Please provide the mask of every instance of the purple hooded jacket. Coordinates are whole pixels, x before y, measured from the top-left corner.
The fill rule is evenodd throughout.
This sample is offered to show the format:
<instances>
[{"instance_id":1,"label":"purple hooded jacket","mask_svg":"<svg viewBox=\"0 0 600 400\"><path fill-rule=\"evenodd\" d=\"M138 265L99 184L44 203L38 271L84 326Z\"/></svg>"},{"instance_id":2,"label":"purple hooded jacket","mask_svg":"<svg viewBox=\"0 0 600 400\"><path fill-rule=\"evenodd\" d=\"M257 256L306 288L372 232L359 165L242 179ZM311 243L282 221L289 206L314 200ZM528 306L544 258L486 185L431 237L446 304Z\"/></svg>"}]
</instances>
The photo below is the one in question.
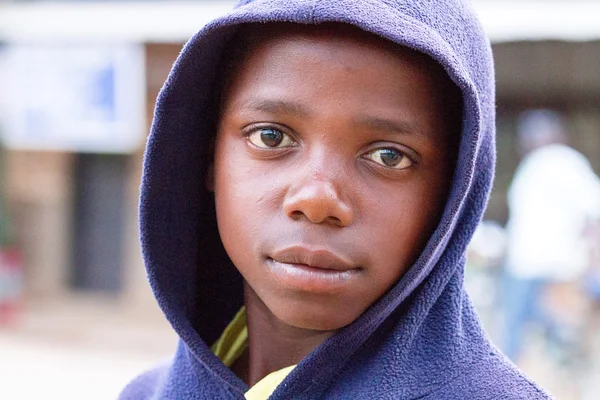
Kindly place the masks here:
<instances>
[{"instance_id":1,"label":"purple hooded jacket","mask_svg":"<svg viewBox=\"0 0 600 400\"><path fill-rule=\"evenodd\" d=\"M160 94L145 155L140 209L141 239L149 279L160 307L181 339L172 361L137 377L123 392L120 399L243 399L248 387L213 354L209 347L219 336L243 303L242 279L223 252L216 226L212 196L204 189L205 157L211 134L211 92L227 42L241 23L276 21L311 24L333 21L348 23L428 55L441 64L463 94L462 134L455 176L442 219L418 260L389 292L352 323L338 332L301 361L272 394L271 399L545 399L551 397L520 373L488 340L463 285L466 247L484 211L493 180L495 159L495 106L493 64L490 45L468 3L458 0L245 0L227 15L208 24L186 44Z\"/></svg>"}]
</instances>

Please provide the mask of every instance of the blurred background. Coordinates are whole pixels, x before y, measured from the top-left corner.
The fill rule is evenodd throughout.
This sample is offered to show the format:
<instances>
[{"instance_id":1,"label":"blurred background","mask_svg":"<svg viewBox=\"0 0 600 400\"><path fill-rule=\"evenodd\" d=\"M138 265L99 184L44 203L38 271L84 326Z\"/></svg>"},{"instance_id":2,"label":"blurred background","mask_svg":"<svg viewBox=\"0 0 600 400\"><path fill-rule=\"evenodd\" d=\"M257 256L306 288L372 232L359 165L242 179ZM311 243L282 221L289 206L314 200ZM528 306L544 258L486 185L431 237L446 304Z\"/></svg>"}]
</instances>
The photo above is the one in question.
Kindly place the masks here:
<instances>
[{"instance_id":1,"label":"blurred background","mask_svg":"<svg viewBox=\"0 0 600 400\"><path fill-rule=\"evenodd\" d=\"M113 399L133 376L173 353L176 337L162 317L147 284L138 242L137 205L143 147L150 124L155 98L184 42L204 24L232 7L232 1L22 1L0 1L0 397L7 399L57 398L66 399ZM600 202L600 92L600 1L474 0L474 5L494 46L497 80L497 177L488 210L469 251L466 282L470 294L492 339L522 368L561 399L598 399L600 391Z\"/></svg>"}]
</instances>

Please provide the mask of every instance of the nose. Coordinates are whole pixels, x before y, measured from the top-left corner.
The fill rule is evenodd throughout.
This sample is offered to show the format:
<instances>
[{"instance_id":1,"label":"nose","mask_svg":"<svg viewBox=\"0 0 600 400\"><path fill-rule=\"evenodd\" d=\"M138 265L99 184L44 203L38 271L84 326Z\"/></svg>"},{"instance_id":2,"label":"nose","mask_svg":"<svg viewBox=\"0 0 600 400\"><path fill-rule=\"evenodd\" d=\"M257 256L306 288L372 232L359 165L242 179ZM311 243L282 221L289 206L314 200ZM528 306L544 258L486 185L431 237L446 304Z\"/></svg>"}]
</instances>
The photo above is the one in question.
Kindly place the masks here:
<instances>
[{"instance_id":1,"label":"nose","mask_svg":"<svg viewBox=\"0 0 600 400\"><path fill-rule=\"evenodd\" d=\"M354 217L354 211L350 204L343 199L339 189L332 180L325 177L311 176L293 185L290 188L284 200L283 205L284 212L291 218L297 220L304 218L313 223L318 224L326 223L342 227L352 224Z\"/></svg>"}]
</instances>

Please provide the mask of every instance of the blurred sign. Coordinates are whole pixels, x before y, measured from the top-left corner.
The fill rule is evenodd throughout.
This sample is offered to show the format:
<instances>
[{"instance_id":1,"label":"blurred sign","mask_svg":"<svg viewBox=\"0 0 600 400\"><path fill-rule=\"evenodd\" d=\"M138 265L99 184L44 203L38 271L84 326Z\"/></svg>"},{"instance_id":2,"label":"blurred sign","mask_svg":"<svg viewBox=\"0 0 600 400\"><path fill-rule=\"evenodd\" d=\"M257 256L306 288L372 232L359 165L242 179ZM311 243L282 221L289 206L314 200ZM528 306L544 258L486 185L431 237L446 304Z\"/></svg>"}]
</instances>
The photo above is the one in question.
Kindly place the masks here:
<instances>
[{"instance_id":1,"label":"blurred sign","mask_svg":"<svg viewBox=\"0 0 600 400\"><path fill-rule=\"evenodd\" d=\"M21 45L6 45L0 49L0 139L8 148L123 153L134 151L140 146L145 135L145 68L143 47L139 45Z\"/></svg>"}]
</instances>

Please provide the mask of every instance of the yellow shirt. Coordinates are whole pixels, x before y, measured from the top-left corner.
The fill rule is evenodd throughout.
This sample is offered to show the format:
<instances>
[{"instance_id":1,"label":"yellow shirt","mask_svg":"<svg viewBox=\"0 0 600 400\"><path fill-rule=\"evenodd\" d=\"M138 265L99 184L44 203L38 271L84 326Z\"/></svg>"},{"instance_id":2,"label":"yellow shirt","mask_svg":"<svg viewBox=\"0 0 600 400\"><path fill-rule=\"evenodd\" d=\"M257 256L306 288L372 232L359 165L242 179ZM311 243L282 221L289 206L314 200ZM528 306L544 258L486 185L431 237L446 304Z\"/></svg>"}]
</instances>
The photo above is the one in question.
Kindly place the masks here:
<instances>
[{"instance_id":1,"label":"yellow shirt","mask_svg":"<svg viewBox=\"0 0 600 400\"><path fill-rule=\"evenodd\" d=\"M231 367L235 362L248 348L248 335L246 310L243 306L222 333L221 337L215 342L211 348L213 352L226 366ZM265 400L274 392L277 387L294 368L296 364L271 373L251 387L245 394L245 398L249 400Z\"/></svg>"}]
</instances>

